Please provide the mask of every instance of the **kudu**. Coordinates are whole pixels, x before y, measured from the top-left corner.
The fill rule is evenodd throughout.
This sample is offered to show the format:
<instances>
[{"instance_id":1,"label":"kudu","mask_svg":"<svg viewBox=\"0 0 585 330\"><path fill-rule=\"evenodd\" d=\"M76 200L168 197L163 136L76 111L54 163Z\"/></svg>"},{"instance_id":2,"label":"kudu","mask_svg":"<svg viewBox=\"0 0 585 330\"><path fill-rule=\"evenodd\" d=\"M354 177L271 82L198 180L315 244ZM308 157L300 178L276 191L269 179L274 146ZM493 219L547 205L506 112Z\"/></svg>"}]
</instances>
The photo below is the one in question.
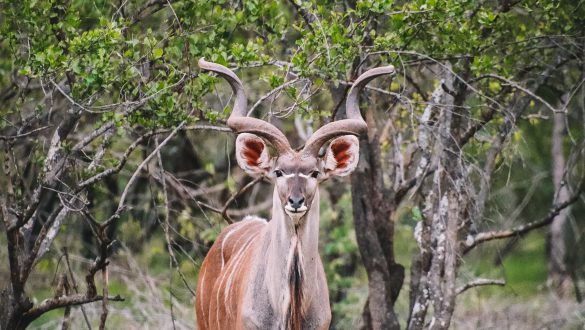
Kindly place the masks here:
<instances>
[{"instance_id":1,"label":"kudu","mask_svg":"<svg viewBox=\"0 0 585 330\"><path fill-rule=\"evenodd\" d=\"M303 150L294 151L283 133L270 123L246 116L247 102L242 83L232 71L221 65L200 59L199 64L201 69L214 72L227 80L235 95L235 103L227 124L238 136L236 140L236 156L238 164L248 173L255 176L262 175L272 180L275 184L271 221L249 216L240 221L225 228L220 234L208 253L200 269L195 306L199 329L328 329L331 318L327 285L323 267L318 251L319 210L319 183L333 175L346 176L355 169L359 158L359 144L357 136L367 128L358 108L358 92L374 77L395 72L392 66L371 69L360 76L349 91L346 104L347 119L330 122L319 129L307 140ZM264 140L273 145L277 156L271 157ZM325 153L321 158L318 151L330 141Z\"/></svg>"}]
</instances>

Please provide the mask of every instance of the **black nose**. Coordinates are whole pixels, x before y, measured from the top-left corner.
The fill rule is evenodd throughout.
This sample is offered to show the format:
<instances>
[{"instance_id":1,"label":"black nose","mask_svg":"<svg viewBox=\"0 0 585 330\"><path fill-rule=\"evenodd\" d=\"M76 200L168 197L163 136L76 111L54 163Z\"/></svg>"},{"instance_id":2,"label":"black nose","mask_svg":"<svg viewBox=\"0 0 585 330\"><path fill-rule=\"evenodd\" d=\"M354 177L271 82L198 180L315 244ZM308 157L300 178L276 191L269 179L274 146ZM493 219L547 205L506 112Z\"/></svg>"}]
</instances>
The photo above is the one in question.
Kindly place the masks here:
<instances>
[{"instance_id":1,"label":"black nose","mask_svg":"<svg viewBox=\"0 0 585 330\"><path fill-rule=\"evenodd\" d=\"M303 205L305 200L304 197L300 196L296 197L290 197L288 198L288 202L291 207L295 209L301 208Z\"/></svg>"}]
</instances>

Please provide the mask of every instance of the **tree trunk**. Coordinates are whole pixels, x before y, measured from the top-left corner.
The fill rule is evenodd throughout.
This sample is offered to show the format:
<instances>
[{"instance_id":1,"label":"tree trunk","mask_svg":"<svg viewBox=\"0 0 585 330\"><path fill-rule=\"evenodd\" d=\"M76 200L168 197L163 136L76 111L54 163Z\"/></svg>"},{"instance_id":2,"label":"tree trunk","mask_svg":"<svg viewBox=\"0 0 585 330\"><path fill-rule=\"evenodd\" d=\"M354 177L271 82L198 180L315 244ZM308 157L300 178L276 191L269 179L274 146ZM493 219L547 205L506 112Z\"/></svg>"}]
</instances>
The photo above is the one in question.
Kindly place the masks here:
<instances>
[{"instance_id":1,"label":"tree trunk","mask_svg":"<svg viewBox=\"0 0 585 330\"><path fill-rule=\"evenodd\" d=\"M364 310L362 329L400 329L399 323L393 308L403 283L404 277L404 268L395 262L393 244L394 225L391 216L395 208L392 199L387 197L382 180L382 172L380 164L380 147L378 141L378 136L372 112L368 112L367 118L369 129L367 137L362 137L360 141L360 161L352 176L352 198L354 222L359 250L368 275L369 295Z\"/></svg>"},{"instance_id":2,"label":"tree trunk","mask_svg":"<svg viewBox=\"0 0 585 330\"><path fill-rule=\"evenodd\" d=\"M423 218L415 230L415 237L421 251L412 266L411 277L410 314L408 322L408 329L421 329L426 328L441 330L449 328L455 305L457 293L456 288L457 271L460 260L460 236L465 237L469 230L469 214L470 196L468 191L470 183L463 152L457 144L465 126L464 120L468 116L467 109L461 106L466 98L466 86L456 82L450 64L446 62L443 76L421 118L421 128L418 139L422 153L421 164L426 167L436 166L432 181L428 181L424 188L423 214ZM429 306L433 311L430 323L425 322Z\"/></svg>"},{"instance_id":3,"label":"tree trunk","mask_svg":"<svg viewBox=\"0 0 585 330\"><path fill-rule=\"evenodd\" d=\"M569 212L569 208L565 208L553 221L550 228L550 246L548 264L548 278L547 282L550 288L561 298L569 298L571 294L571 288L572 284L568 266L566 260L566 241L564 235L564 230ZM568 193L564 179L565 163L563 143L566 127L565 125L566 113L555 113L553 122L552 145L551 155L552 157L552 163L553 181L555 189L555 203L566 201L568 198Z\"/></svg>"}]
</instances>

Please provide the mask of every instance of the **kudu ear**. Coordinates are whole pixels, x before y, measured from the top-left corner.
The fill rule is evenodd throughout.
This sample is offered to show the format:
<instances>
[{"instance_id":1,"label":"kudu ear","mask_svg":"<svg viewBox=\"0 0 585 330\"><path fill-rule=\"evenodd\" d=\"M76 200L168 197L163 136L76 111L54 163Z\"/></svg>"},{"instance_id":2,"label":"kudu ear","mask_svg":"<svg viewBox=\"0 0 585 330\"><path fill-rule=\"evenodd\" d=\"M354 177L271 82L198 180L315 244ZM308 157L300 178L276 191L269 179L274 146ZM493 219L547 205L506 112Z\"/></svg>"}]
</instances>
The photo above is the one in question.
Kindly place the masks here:
<instances>
[{"instance_id":1,"label":"kudu ear","mask_svg":"<svg viewBox=\"0 0 585 330\"><path fill-rule=\"evenodd\" d=\"M346 176L352 173L359 161L359 141L357 137L352 135L344 135L333 140L328 147L324 159L324 164L325 174L328 176L334 175L339 176Z\"/></svg>"},{"instance_id":2,"label":"kudu ear","mask_svg":"<svg viewBox=\"0 0 585 330\"><path fill-rule=\"evenodd\" d=\"M272 164L268 149L264 141L259 137L253 134L247 133L240 133L236 140L236 156L239 166L250 175L265 175L270 169Z\"/></svg>"}]
</instances>

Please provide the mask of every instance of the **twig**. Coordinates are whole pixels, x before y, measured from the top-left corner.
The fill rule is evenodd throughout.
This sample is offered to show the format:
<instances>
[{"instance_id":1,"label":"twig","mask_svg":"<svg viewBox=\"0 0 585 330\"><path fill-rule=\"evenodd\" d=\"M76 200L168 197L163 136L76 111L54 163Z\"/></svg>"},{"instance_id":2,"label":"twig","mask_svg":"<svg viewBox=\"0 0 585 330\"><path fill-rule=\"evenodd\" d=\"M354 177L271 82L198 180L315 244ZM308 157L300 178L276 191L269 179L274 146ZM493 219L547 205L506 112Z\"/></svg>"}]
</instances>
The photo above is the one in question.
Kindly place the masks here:
<instances>
[{"instance_id":1,"label":"twig","mask_svg":"<svg viewBox=\"0 0 585 330\"><path fill-rule=\"evenodd\" d=\"M172 270L175 265L182 277L182 272L178 268L178 264L172 247L170 234L169 231L170 224L169 221L169 206L168 191L165 178L164 180L164 169L161 155L159 150L156 155L160 173L160 175L163 179L161 181L163 190L164 206L164 221L162 224L163 229L168 252L170 257L169 260L169 268ZM173 308L172 281L172 273L169 277L169 291L170 311L171 321L174 329L176 329L175 322L175 318ZM154 139L156 147L159 146L158 137ZM191 291L193 295L195 294Z\"/></svg>"},{"instance_id":2,"label":"twig","mask_svg":"<svg viewBox=\"0 0 585 330\"><path fill-rule=\"evenodd\" d=\"M462 77L456 73L449 67L444 63L441 62L441 61L427 55L413 51L397 50L389 50L385 51L377 51L368 53L364 56L367 57L374 55L387 54L398 54L411 55L421 57L426 59L438 65L445 70L449 72L458 80L466 86L471 90L481 97L486 99L490 101L501 109L505 109L502 105L494 99L486 95L473 86L467 81Z\"/></svg>"},{"instance_id":3,"label":"twig","mask_svg":"<svg viewBox=\"0 0 585 330\"><path fill-rule=\"evenodd\" d=\"M154 157L161 148L169 142L171 138L175 136L178 131L182 129L185 124L185 121L183 121L157 146L153 152L148 155L139 165L136 169L126 185L122 194L115 214L119 214L124 208L125 199L131 186L144 166ZM112 221L108 220L102 226L107 226ZM191 115L192 113L188 114Z\"/></svg>"},{"instance_id":4,"label":"twig","mask_svg":"<svg viewBox=\"0 0 585 330\"><path fill-rule=\"evenodd\" d=\"M137 12L131 17L130 22L130 26L134 25L139 22L143 19L153 14L161 9L168 3L167 0L151 0L147 2L147 3L137 10ZM154 9L150 11L147 10L152 7L154 7Z\"/></svg>"},{"instance_id":5,"label":"twig","mask_svg":"<svg viewBox=\"0 0 585 330\"><path fill-rule=\"evenodd\" d=\"M249 117L254 111L262 102L278 92L285 88L298 82L300 82L305 80L307 79L301 79L295 78L273 89L259 99L258 100L250 109L247 113Z\"/></svg>"},{"instance_id":6,"label":"twig","mask_svg":"<svg viewBox=\"0 0 585 330\"><path fill-rule=\"evenodd\" d=\"M165 171L163 165L162 158L159 151L157 154L157 158L161 179L162 177L161 183L163 187L163 192L165 211L164 217L163 230L165 234L165 238L170 257L170 263L171 267L175 267L179 274L184 284L193 296L195 296L195 292L189 285L182 271L180 270L178 262L172 246L172 240L170 235L169 228L171 227L169 222L170 216L170 211L168 195L168 191L166 181L164 178L164 173ZM173 324L173 328L175 328L175 318L172 312L172 294L171 296L171 316ZM157 147L158 145L158 139L155 140ZM171 288L169 291L173 288L171 284ZM171 280L172 282L172 275Z\"/></svg>"},{"instance_id":7,"label":"twig","mask_svg":"<svg viewBox=\"0 0 585 330\"><path fill-rule=\"evenodd\" d=\"M69 283L65 274L62 274L59 281L57 291L56 297L64 295L66 296L70 294L70 287ZM65 309L62 324L62 330L68 330L70 326L71 320L70 314L71 312L71 306L66 306Z\"/></svg>"},{"instance_id":8,"label":"twig","mask_svg":"<svg viewBox=\"0 0 585 330\"><path fill-rule=\"evenodd\" d=\"M241 217L252 214L257 214L258 212L270 209L273 204L272 195L271 195L263 201L242 209L236 209L228 210L227 212L230 216L235 217Z\"/></svg>"},{"instance_id":9,"label":"twig","mask_svg":"<svg viewBox=\"0 0 585 330\"><path fill-rule=\"evenodd\" d=\"M25 137L29 136L35 133L46 129L51 127L53 126L45 126L43 127L37 128L32 130L28 132L15 135L1 136L0 134L0 141L9 141Z\"/></svg>"},{"instance_id":10,"label":"twig","mask_svg":"<svg viewBox=\"0 0 585 330\"><path fill-rule=\"evenodd\" d=\"M542 98L526 88L515 82L504 77L494 74L484 74L476 79L483 78L492 78L497 79L506 83L515 88L520 90L540 102L548 108L555 113L559 113L566 112L566 107L562 110L558 110L549 103Z\"/></svg>"},{"instance_id":11,"label":"twig","mask_svg":"<svg viewBox=\"0 0 585 330\"><path fill-rule=\"evenodd\" d=\"M75 100L60 87L59 84L54 81L55 80L50 79L50 81L63 96L73 105L83 110L91 113L92 111L88 109L84 106L75 101Z\"/></svg>"},{"instance_id":12,"label":"twig","mask_svg":"<svg viewBox=\"0 0 585 330\"><path fill-rule=\"evenodd\" d=\"M227 209L236 198L243 193L260 181L265 177L263 176L259 176L238 191L231 195L229 199L226 202L221 211L221 214L226 221L230 224L234 222L231 218L227 213Z\"/></svg>"},{"instance_id":13,"label":"twig","mask_svg":"<svg viewBox=\"0 0 585 330\"><path fill-rule=\"evenodd\" d=\"M67 306L75 306L85 304L102 300L104 298L100 295L91 297L86 294L75 294L75 295L52 298L44 300L40 305L31 309L24 313L23 317L29 319L34 319L43 314L49 311ZM113 297L108 297L108 300L120 302L125 300L118 295Z\"/></svg>"},{"instance_id":14,"label":"twig","mask_svg":"<svg viewBox=\"0 0 585 330\"><path fill-rule=\"evenodd\" d=\"M496 112L496 107L491 107L487 112L483 112L479 121L470 127L464 132L459 140L458 145L463 146L481 129L489 122L492 120Z\"/></svg>"},{"instance_id":15,"label":"twig","mask_svg":"<svg viewBox=\"0 0 585 330\"><path fill-rule=\"evenodd\" d=\"M119 172L123 168L127 161L131 153L146 139L156 135L168 133L175 131L170 129L162 129L146 133L133 142L126 150L122 156L118 161L117 166L107 169L79 183L78 186L79 188L83 188L103 179L106 177ZM194 126L181 127L177 127L181 130L213 130L223 132L231 132L231 128L209 125L192 125Z\"/></svg>"},{"instance_id":16,"label":"twig","mask_svg":"<svg viewBox=\"0 0 585 330\"><path fill-rule=\"evenodd\" d=\"M523 235L535 229L549 225L561 211L579 200L580 195L585 191L585 175L581 181L577 190L569 199L564 202L554 206L547 216L539 220L535 221L509 229L504 230L479 233L466 241L462 250L464 255L479 244L496 239L500 239Z\"/></svg>"},{"instance_id":17,"label":"twig","mask_svg":"<svg viewBox=\"0 0 585 330\"><path fill-rule=\"evenodd\" d=\"M102 306L102 313L100 318L100 322L99 329L101 330L105 330L105 326L108 314L108 298L109 280L107 263L102 269L103 286L102 291L103 291Z\"/></svg>"},{"instance_id":18,"label":"twig","mask_svg":"<svg viewBox=\"0 0 585 330\"><path fill-rule=\"evenodd\" d=\"M469 282L457 288L456 293L458 295L473 287L492 285L505 286L507 281L503 280L499 279L500 280L488 279L480 278Z\"/></svg>"},{"instance_id":19,"label":"twig","mask_svg":"<svg viewBox=\"0 0 585 330\"><path fill-rule=\"evenodd\" d=\"M71 281L73 288L77 294L78 293L79 293L78 287L74 276L72 270L69 259L69 255L66 247L65 249L64 247L63 252ZM87 315L85 309L83 305L79 305L82 312L84 319L89 330L92 330L92 328Z\"/></svg>"}]
</instances>

